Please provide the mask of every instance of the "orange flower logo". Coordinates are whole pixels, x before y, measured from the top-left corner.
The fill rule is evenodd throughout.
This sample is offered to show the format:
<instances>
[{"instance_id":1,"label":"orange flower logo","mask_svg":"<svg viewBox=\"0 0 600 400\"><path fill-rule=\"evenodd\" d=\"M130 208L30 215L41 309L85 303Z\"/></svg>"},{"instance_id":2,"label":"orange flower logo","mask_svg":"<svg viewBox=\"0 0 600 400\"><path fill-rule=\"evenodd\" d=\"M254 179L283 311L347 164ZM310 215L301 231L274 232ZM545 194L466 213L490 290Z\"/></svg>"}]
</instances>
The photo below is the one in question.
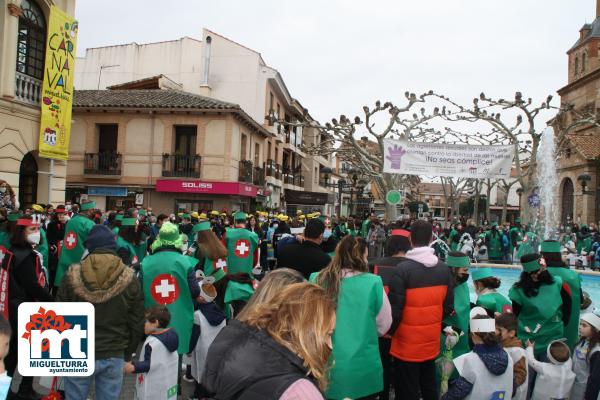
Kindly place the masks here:
<instances>
[{"instance_id":1,"label":"orange flower logo","mask_svg":"<svg viewBox=\"0 0 600 400\"><path fill-rule=\"evenodd\" d=\"M40 307L37 313L30 317L30 321L26 325L26 330L23 334L22 338L28 339L31 343L31 331L34 330L44 331L49 330L56 330L60 332L71 328L71 324L65 322L64 317L56 314L53 310L46 311L44 308ZM49 348L49 341L44 339L42 346L42 351L47 351Z\"/></svg>"}]
</instances>

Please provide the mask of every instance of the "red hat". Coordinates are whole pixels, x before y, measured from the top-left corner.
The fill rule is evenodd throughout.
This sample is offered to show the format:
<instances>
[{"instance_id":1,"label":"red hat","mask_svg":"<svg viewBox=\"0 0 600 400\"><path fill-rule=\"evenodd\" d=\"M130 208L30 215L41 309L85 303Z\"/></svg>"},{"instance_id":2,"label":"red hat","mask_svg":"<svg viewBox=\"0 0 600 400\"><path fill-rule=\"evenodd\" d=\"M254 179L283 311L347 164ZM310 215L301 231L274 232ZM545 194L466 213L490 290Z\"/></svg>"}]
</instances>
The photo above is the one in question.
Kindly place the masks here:
<instances>
[{"instance_id":1,"label":"red hat","mask_svg":"<svg viewBox=\"0 0 600 400\"><path fill-rule=\"evenodd\" d=\"M394 229L391 231L391 235L394 236L400 236L408 238L410 237L410 232L404 229Z\"/></svg>"},{"instance_id":2,"label":"red hat","mask_svg":"<svg viewBox=\"0 0 600 400\"><path fill-rule=\"evenodd\" d=\"M31 226L39 226L40 224L34 220L30 218L21 218L17 220L17 226L26 226L24 227Z\"/></svg>"},{"instance_id":3,"label":"red hat","mask_svg":"<svg viewBox=\"0 0 600 400\"><path fill-rule=\"evenodd\" d=\"M56 214L65 213L66 211L65 207L64 205L60 205L55 208L55 212Z\"/></svg>"}]
</instances>

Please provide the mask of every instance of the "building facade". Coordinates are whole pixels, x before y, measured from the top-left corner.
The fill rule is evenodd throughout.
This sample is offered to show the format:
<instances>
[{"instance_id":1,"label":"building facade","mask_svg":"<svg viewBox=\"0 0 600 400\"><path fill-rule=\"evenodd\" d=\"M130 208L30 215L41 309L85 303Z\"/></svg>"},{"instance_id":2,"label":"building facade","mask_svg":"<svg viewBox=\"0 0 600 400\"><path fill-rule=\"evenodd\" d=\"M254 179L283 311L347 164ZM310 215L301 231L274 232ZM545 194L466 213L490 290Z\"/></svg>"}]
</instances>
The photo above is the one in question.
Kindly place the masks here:
<instances>
[{"instance_id":1,"label":"building facade","mask_svg":"<svg viewBox=\"0 0 600 400\"><path fill-rule=\"evenodd\" d=\"M205 118L224 118L225 110L171 110L162 106L143 108L136 117L145 121L133 136L147 147L150 140L149 126L163 130L163 148L155 141L151 153L143 153L152 158L152 162L137 154L147 163L159 168L156 157L196 156L202 159L199 176L173 177L169 179L196 185L224 182L239 183L241 179L254 187L245 193L255 193L253 201L244 196L239 200L214 199L212 206L251 209L255 207L292 211L299 209L317 209L329 213L334 205L327 202L330 190L319 186L317 165L329 165L330 160L303 153L304 145L320 138L316 124L298 101L292 97L278 71L266 64L259 53L218 34L205 29L201 41L186 37L179 40L139 45L135 43L86 50L86 57L78 59L75 83L78 92L113 99L117 92L132 90L159 90L230 105L254 130L238 129L233 122L209 122ZM136 168L123 167L119 184L131 188L128 193L144 192L144 204L168 210L192 203L178 194L162 191L165 187L151 180L160 178L156 173L141 175ZM105 112L99 113L85 107L76 97L75 121L85 120L85 125L76 132L87 131L86 138L90 138L105 124L112 124ZM96 179L83 174L81 164L69 168L68 179L69 194L91 195L86 189L99 183ZM124 120L116 124L116 150L125 164L134 159L121 151L135 147L127 144L130 120ZM177 136L184 126L196 127L195 150L177 147ZM93 154L98 145L92 139L71 139L79 157L86 157L81 151ZM111 103L111 112L127 114L131 109L120 109ZM179 117L172 120L161 117L166 112ZM181 114L195 114L191 121L183 119ZM196 189L196 195L207 196L205 189ZM210 126L210 133L206 133L204 126ZM144 186L139 183L141 178L145 178ZM195 209L199 204L194 203L191 208ZM103 105L103 98L96 105ZM211 193L227 195L231 193Z\"/></svg>"},{"instance_id":2,"label":"building facade","mask_svg":"<svg viewBox=\"0 0 600 400\"><path fill-rule=\"evenodd\" d=\"M572 222L589 224L600 220L600 190L598 178L598 174L600 155L600 130L593 126L580 126L573 131L569 132L561 146L557 165L559 178L558 187L558 194L559 216L562 224ZM575 43L567 52L568 60L567 85L558 90L562 104L569 104L579 111L584 111L597 114L600 106L600 0L596 6L596 17L592 23L584 24L579 33L579 37ZM554 122L565 126L572 121L558 121Z\"/></svg>"},{"instance_id":3,"label":"building facade","mask_svg":"<svg viewBox=\"0 0 600 400\"><path fill-rule=\"evenodd\" d=\"M7 181L15 195L15 199L25 208L35 203L58 203L64 200L66 169L66 162L55 161L54 174L50 189L48 181L49 161L38 156L38 142L40 126L40 94L42 85L48 20L51 6L55 5L70 15L74 15L76 0L2 0L0 7L0 180Z\"/></svg>"}]
</instances>

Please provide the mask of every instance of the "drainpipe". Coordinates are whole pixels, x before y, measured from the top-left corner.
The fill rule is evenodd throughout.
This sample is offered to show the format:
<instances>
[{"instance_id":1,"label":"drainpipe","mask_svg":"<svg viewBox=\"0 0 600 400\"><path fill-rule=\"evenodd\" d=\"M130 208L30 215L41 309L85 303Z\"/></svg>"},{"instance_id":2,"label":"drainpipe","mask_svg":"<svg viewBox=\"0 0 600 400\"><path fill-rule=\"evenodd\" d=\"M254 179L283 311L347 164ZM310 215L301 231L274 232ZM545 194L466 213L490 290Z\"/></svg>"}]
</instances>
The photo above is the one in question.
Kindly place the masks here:
<instances>
[{"instance_id":1,"label":"drainpipe","mask_svg":"<svg viewBox=\"0 0 600 400\"><path fill-rule=\"evenodd\" d=\"M155 122L156 114L154 111L150 111L151 119L151 131L150 152L149 175L149 185L152 186L153 169L154 153L155 131ZM152 192L153 191L149 190L148 195L147 204L150 205L150 197Z\"/></svg>"}]
</instances>

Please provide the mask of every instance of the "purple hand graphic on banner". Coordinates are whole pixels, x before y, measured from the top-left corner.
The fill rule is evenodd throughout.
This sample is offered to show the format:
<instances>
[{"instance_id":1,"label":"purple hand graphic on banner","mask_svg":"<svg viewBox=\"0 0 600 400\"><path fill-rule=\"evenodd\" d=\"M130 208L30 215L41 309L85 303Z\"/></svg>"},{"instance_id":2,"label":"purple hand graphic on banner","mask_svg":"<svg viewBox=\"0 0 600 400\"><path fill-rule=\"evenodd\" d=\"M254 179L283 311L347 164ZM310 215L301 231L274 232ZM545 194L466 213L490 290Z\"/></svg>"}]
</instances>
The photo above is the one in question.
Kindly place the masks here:
<instances>
[{"instance_id":1,"label":"purple hand graphic on banner","mask_svg":"<svg viewBox=\"0 0 600 400\"><path fill-rule=\"evenodd\" d=\"M385 157L391 162L391 168L394 169L400 169L401 167L401 160L403 156L406 152L403 148L404 147L400 146L394 144L393 148L392 146L388 147L388 149L389 155Z\"/></svg>"}]
</instances>

